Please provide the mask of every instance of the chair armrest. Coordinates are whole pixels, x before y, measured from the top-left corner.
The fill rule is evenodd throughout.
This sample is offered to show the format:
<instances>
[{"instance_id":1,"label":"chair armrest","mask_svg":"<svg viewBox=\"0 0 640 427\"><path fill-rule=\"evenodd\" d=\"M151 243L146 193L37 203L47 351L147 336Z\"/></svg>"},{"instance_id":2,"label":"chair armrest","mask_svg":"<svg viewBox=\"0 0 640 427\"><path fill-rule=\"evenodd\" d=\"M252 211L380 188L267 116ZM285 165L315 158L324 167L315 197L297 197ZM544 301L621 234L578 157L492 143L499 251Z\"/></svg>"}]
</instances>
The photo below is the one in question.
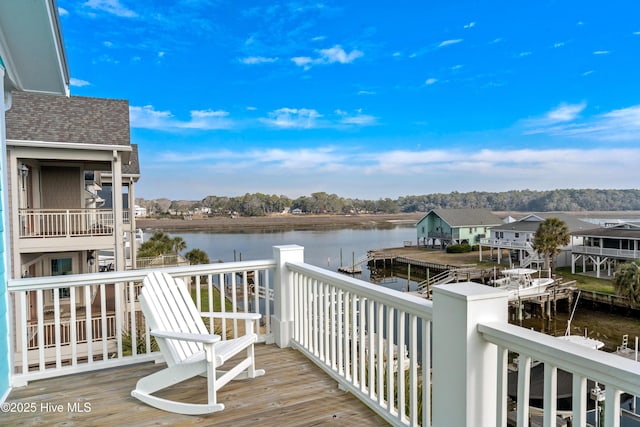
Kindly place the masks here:
<instances>
[{"instance_id":1,"label":"chair armrest","mask_svg":"<svg viewBox=\"0 0 640 427\"><path fill-rule=\"evenodd\" d=\"M201 312L200 315L204 317L212 317L226 319L234 319L255 320L259 320L263 315L259 313L235 312Z\"/></svg>"},{"instance_id":2,"label":"chair armrest","mask_svg":"<svg viewBox=\"0 0 640 427\"><path fill-rule=\"evenodd\" d=\"M213 334L198 334L175 332L156 330L150 330L151 335L159 338L176 339L176 340L196 342L206 344L212 344L216 342L221 341L221 336Z\"/></svg>"}]
</instances>

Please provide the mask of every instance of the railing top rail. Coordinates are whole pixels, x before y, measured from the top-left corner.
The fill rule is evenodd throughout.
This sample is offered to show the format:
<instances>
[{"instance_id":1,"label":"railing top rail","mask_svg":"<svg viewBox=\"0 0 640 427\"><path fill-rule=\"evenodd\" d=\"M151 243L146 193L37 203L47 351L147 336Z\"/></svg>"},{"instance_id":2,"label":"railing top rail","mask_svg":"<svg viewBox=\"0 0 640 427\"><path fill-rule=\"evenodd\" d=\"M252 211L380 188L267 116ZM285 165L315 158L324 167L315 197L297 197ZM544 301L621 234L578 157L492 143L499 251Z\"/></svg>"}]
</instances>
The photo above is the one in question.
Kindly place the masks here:
<instances>
[{"instance_id":1,"label":"railing top rail","mask_svg":"<svg viewBox=\"0 0 640 427\"><path fill-rule=\"evenodd\" d=\"M432 319L432 302L423 298L413 295L378 286L367 282L305 263L293 263L289 262L285 265L292 271L303 274L307 274L317 279L331 284L362 297L368 298L392 306L405 312L415 314L423 318Z\"/></svg>"},{"instance_id":2,"label":"railing top rail","mask_svg":"<svg viewBox=\"0 0 640 427\"><path fill-rule=\"evenodd\" d=\"M589 348L511 324L505 323L491 322L478 324L478 330L488 341L514 351L526 354L537 360L549 363L561 369L589 378L598 379L599 382L615 386L626 392L638 395L640 391L640 371L638 362L599 350Z\"/></svg>"},{"instance_id":3,"label":"railing top rail","mask_svg":"<svg viewBox=\"0 0 640 427\"><path fill-rule=\"evenodd\" d=\"M88 285L95 285L107 283L134 281L142 281L150 270L125 270L127 271L106 272L60 276L12 279L8 280L8 291L15 291L57 289L63 283L65 287L72 287ZM219 274L272 268L276 265L274 260L258 260L256 261L249 261L207 264L161 268L156 270L166 272L175 277L182 277L212 274Z\"/></svg>"},{"instance_id":4,"label":"railing top rail","mask_svg":"<svg viewBox=\"0 0 640 427\"><path fill-rule=\"evenodd\" d=\"M108 212L112 212L112 209L98 208L71 208L63 209L41 208L18 208L18 212L23 212L46 213L53 213L76 212L93 211Z\"/></svg>"}]
</instances>

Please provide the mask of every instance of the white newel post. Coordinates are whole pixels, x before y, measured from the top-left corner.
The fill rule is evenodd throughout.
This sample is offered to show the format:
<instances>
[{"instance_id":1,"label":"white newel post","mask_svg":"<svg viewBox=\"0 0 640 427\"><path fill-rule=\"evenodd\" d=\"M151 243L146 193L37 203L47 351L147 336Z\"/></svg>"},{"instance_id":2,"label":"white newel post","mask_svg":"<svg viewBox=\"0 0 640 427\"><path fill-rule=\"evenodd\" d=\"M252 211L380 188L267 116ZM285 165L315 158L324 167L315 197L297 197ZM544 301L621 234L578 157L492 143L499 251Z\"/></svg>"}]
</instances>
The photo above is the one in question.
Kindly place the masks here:
<instances>
[{"instance_id":1,"label":"white newel post","mask_svg":"<svg viewBox=\"0 0 640 427\"><path fill-rule=\"evenodd\" d=\"M276 345L282 348L290 346L290 342L292 338L293 334L294 309L293 304L293 273L288 270L284 265L288 262L304 262L304 247L296 245L273 246L273 252L276 265L274 276L274 314L272 317L273 332Z\"/></svg>"},{"instance_id":2,"label":"white newel post","mask_svg":"<svg viewBox=\"0 0 640 427\"><path fill-rule=\"evenodd\" d=\"M497 384L498 380L497 371L498 352L496 346L482 339L477 330L477 323L482 322L508 322L508 293L488 286L470 282L463 282L438 286L433 288L433 425L437 427L452 426L496 426Z\"/></svg>"}]
</instances>

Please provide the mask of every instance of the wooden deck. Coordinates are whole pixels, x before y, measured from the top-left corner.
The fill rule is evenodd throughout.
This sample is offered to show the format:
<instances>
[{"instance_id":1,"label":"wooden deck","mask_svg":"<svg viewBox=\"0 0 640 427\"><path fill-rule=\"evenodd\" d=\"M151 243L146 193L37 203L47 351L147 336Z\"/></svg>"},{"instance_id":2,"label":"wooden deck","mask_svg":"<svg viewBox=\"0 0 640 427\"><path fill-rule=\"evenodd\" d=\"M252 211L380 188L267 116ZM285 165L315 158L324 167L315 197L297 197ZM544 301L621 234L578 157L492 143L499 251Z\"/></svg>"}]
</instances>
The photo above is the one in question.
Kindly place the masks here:
<instances>
[{"instance_id":1,"label":"wooden deck","mask_svg":"<svg viewBox=\"0 0 640 427\"><path fill-rule=\"evenodd\" d=\"M351 394L339 390L336 382L299 352L291 349L281 349L274 345L258 344L256 348L256 367L266 369L266 375L251 380L233 381L222 388L217 399L226 405L225 410L204 416L187 416L168 413L148 406L129 395L139 378L160 369L163 365L148 363L32 382L26 387L13 389L6 402L15 409L22 409L22 413L3 412L0 416L0 424L15 426L61 425L68 426L111 426L116 425L139 426L161 425L278 426L316 426L325 425L348 426L380 426L388 424ZM169 399L206 402L206 378L194 378L158 394Z\"/></svg>"}]
</instances>

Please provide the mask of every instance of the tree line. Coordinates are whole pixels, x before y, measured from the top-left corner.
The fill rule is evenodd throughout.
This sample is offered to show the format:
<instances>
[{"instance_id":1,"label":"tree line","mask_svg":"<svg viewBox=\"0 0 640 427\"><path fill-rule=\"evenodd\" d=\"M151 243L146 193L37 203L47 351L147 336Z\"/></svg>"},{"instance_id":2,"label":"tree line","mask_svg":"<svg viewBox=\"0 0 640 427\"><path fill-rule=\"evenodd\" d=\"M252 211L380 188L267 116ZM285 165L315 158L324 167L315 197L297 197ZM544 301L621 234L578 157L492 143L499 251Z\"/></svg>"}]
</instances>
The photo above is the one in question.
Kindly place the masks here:
<instances>
[{"instance_id":1,"label":"tree line","mask_svg":"<svg viewBox=\"0 0 640 427\"><path fill-rule=\"evenodd\" d=\"M437 208L485 208L495 211L545 212L550 211L615 211L640 210L640 189L558 189L546 191L524 190L514 190L503 192L458 192L403 196L396 199L387 198L375 200L346 198L324 192L318 192L292 199L284 195L270 195L259 193L247 194L235 197L217 196L208 196L199 201L171 201L167 199L159 199L151 200L137 199L135 203L146 208L151 215L163 215L172 212L182 212L205 208L213 215L223 215L234 213L244 216L262 216L297 209L304 213L317 214L400 213L425 212Z\"/></svg>"}]
</instances>

